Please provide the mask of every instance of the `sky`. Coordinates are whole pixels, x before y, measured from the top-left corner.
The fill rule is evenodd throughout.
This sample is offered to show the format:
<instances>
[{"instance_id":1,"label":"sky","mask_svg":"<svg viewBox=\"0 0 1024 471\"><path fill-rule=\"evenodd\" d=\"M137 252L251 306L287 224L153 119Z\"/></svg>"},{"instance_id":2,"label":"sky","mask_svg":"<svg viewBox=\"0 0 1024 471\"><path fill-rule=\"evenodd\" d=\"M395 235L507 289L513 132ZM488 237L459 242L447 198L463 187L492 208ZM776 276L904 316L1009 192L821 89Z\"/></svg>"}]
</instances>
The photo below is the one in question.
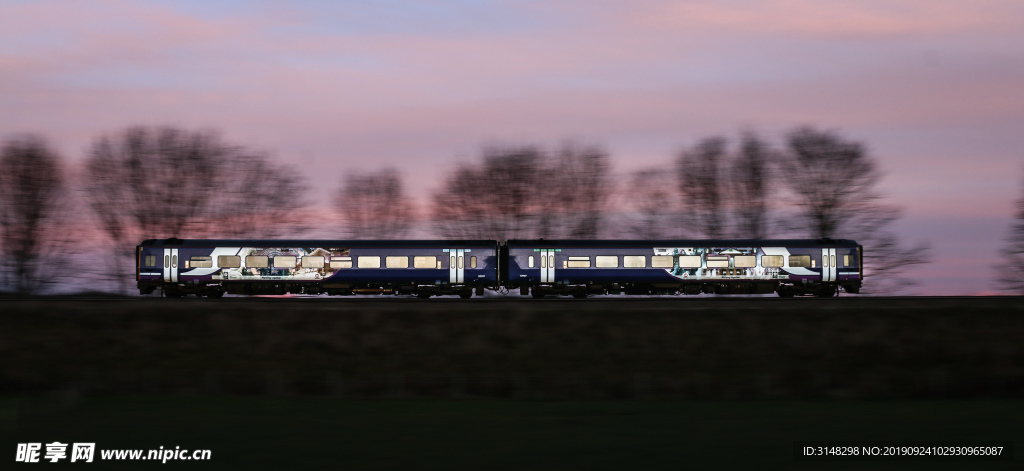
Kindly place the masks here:
<instances>
[{"instance_id":1,"label":"sky","mask_svg":"<svg viewBox=\"0 0 1024 471\"><path fill-rule=\"evenodd\" d=\"M82 160L92 140L131 125L164 125L219 130L226 141L270 153L311 179L313 198L325 205L347 171L397 167L414 197L427 198L458 162L475 161L486 144L532 144L551 149L568 140L606 148L617 176L648 167L670 167L679 150L711 135L735 136L748 129L781 146L784 133L802 124L833 130L864 145L886 175L877 189L904 214L897 227L906 244L928 243L930 263L911 269L919 294L962 295L991 293L1024 175L1024 5L1020 0L735 0L703 1L633 0L454 1L434 0L261 2L257 1L114 0L82 2L0 0L0 138L28 132L43 134L71 162Z\"/></svg>"}]
</instances>

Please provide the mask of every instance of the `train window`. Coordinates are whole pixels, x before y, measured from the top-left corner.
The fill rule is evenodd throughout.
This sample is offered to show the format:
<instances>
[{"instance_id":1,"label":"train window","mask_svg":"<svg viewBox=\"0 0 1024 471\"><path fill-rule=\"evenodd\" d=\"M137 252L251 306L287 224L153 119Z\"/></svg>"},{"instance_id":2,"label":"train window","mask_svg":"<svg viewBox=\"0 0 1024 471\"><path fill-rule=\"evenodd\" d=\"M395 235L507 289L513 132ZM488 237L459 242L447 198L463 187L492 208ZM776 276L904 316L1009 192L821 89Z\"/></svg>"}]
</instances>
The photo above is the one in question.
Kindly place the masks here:
<instances>
[{"instance_id":1,"label":"train window","mask_svg":"<svg viewBox=\"0 0 1024 471\"><path fill-rule=\"evenodd\" d=\"M266 256L247 256L245 263L246 267L257 268L265 268L269 266L269 258Z\"/></svg>"},{"instance_id":2,"label":"train window","mask_svg":"<svg viewBox=\"0 0 1024 471\"><path fill-rule=\"evenodd\" d=\"M464 257L465 256L459 255L458 260L458 268L460 269L464 269Z\"/></svg>"},{"instance_id":3,"label":"train window","mask_svg":"<svg viewBox=\"0 0 1024 471\"><path fill-rule=\"evenodd\" d=\"M590 257L570 256L567 262L567 268L590 268L591 264Z\"/></svg>"},{"instance_id":4,"label":"train window","mask_svg":"<svg viewBox=\"0 0 1024 471\"><path fill-rule=\"evenodd\" d=\"M408 268L408 264L409 264L407 256L387 256L385 262L386 268Z\"/></svg>"},{"instance_id":5,"label":"train window","mask_svg":"<svg viewBox=\"0 0 1024 471\"><path fill-rule=\"evenodd\" d=\"M810 265L813 269L815 266L816 262L817 261L812 259L811 261L811 265ZM826 259L827 261L827 258Z\"/></svg>"},{"instance_id":6,"label":"train window","mask_svg":"<svg viewBox=\"0 0 1024 471\"><path fill-rule=\"evenodd\" d=\"M187 268L212 268L212 257L208 256L192 256L188 262Z\"/></svg>"},{"instance_id":7,"label":"train window","mask_svg":"<svg viewBox=\"0 0 1024 471\"><path fill-rule=\"evenodd\" d=\"M325 260L323 256L303 256L301 260L301 264L303 268L323 268L325 264Z\"/></svg>"},{"instance_id":8,"label":"train window","mask_svg":"<svg viewBox=\"0 0 1024 471\"><path fill-rule=\"evenodd\" d=\"M331 257L330 262L330 268L335 269L352 268L352 257Z\"/></svg>"},{"instance_id":9,"label":"train window","mask_svg":"<svg viewBox=\"0 0 1024 471\"><path fill-rule=\"evenodd\" d=\"M471 256L470 259L470 268L474 268L473 269L477 268L477 257L475 256Z\"/></svg>"},{"instance_id":10,"label":"train window","mask_svg":"<svg viewBox=\"0 0 1024 471\"><path fill-rule=\"evenodd\" d=\"M623 257L623 266L626 268L646 268L646 257L642 255L639 256L627 255Z\"/></svg>"},{"instance_id":11,"label":"train window","mask_svg":"<svg viewBox=\"0 0 1024 471\"><path fill-rule=\"evenodd\" d=\"M761 260L762 267L783 267L783 255L762 255Z\"/></svg>"},{"instance_id":12,"label":"train window","mask_svg":"<svg viewBox=\"0 0 1024 471\"><path fill-rule=\"evenodd\" d=\"M297 264L297 256L292 256L278 255L273 258L273 262L274 268L295 268Z\"/></svg>"},{"instance_id":13,"label":"train window","mask_svg":"<svg viewBox=\"0 0 1024 471\"><path fill-rule=\"evenodd\" d=\"M547 257L542 255L541 258L541 268L547 268Z\"/></svg>"},{"instance_id":14,"label":"train window","mask_svg":"<svg viewBox=\"0 0 1024 471\"><path fill-rule=\"evenodd\" d=\"M843 258L843 266L844 266L848 267L851 266L850 261L850 256L848 255L844 255Z\"/></svg>"},{"instance_id":15,"label":"train window","mask_svg":"<svg viewBox=\"0 0 1024 471\"><path fill-rule=\"evenodd\" d=\"M239 268L241 265L241 256L221 255L218 258L217 265L222 268Z\"/></svg>"},{"instance_id":16,"label":"train window","mask_svg":"<svg viewBox=\"0 0 1024 471\"><path fill-rule=\"evenodd\" d=\"M673 256L669 255L656 255L651 257L651 264L652 268L669 268L673 267Z\"/></svg>"},{"instance_id":17,"label":"train window","mask_svg":"<svg viewBox=\"0 0 1024 471\"><path fill-rule=\"evenodd\" d=\"M738 255L734 257L734 266L737 268L751 268L756 267L756 256L750 255Z\"/></svg>"},{"instance_id":18,"label":"train window","mask_svg":"<svg viewBox=\"0 0 1024 471\"><path fill-rule=\"evenodd\" d=\"M596 267L601 268L618 268L618 256L596 256L595 261Z\"/></svg>"},{"instance_id":19,"label":"train window","mask_svg":"<svg viewBox=\"0 0 1024 471\"><path fill-rule=\"evenodd\" d=\"M149 255L145 256L145 266L150 267L155 267L156 265L156 256L154 255Z\"/></svg>"},{"instance_id":20,"label":"train window","mask_svg":"<svg viewBox=\"0 0 1024 471\"><path fill-rule=\"evenodd\" d=\"M813 266L809 255L791 255L789 258L789 267L806 267Z\"/></svg>"},{"instance_id":21,"label":"train window","mask_svg":"<svg viewBox=\"0 0 1024 471\"><path fill-rule=\"evenodd\" d=\"M550 255L548 258L549 262L549 267L554 268L555 266L555 257L554 255Z\"/></svg>"},{"instance_id":22,"label":"train window","mask_svg":"<svg viewBox=\"0 0 1024 471\"><path fill-rule=\"evenodd\" d=\"M528 267L530 268L534 268L535 264L535 260L533 255L530 255L528 258Z\"/></svg>"},{"instance_id":23,"label":"train window","mask_svg":"<svg viewBox=\"0 0 1024 471\"><path fill-rule=\"evenodd\" d=\"M729 268L729 256L707 256L707 268Z\"/></svg>"},{"instance_id":24,"label":"train window","mask_svg":"<svg viewBox=\"0 0 1024 471\"><path fill-rule=\"evenodd\" d=\"M358 256L357 259L357 264L358 268L380 268L381 265L379 256Z\"/></svg>"},{"instance_id":25,"label":"train window","mask_svg":"<svg viewBox=\"0 0 1024 471\"><path fill-rule=\"evenodd\" d=\"M684 268L697 268L701 267L701 256L697 255L681 255L678 257L679 263L679 267Z\"/></svg>"},{"instance_id":26,"label":"train window","mask_svg":"<svg viewBox=\"0 0 1024 471\"><path fill-rule=\"evenodd\" d=\"M164 267L170 267L170 259L169 255L165 255Z\"/></svg>"},{"instance_id":27,"label":"train window","mask_svg":"<svg viewBox=\"0 0 1024 471\"><path fill-rule=\"evenodd\" d=\"M414 256L414 268L434 268L437 264L437 256Z\"/></svg>"}]
</instances>

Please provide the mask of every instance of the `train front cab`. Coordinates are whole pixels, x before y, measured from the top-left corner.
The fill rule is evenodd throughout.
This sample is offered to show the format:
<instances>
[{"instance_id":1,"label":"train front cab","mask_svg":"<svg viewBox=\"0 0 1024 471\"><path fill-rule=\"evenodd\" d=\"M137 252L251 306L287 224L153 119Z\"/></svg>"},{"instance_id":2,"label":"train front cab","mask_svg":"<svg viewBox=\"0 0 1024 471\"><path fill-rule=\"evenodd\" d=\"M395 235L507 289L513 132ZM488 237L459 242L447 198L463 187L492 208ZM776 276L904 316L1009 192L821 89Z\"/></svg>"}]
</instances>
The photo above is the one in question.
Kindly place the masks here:
<instances>
[{"instance_id":1,"label":"train front cab","mask_svg":"<svg viewBox=\"0 0 1024 471\"><path fill-rule=\"evenodd\" d=\"M863 280L863 247L848 241L840 241L829 239L819 239L816 247L792 247L785 249L789 253L786 257L785 269L791 272L789 276L791 282L778 284L777 294L782 297L790 297L800 295L809 295L821 297L834 297L842 290L854 294L859 293Z\"/></svg>"},{"instance_id":2,"label":"train front cab","mask_svg":"<svg viewBox=\"0 0 1024 471\"><path fill-rule=\"evenodd\" d=\"M136 273L137 287L141 294L149 294L166 285L178 283L178 267L179 248L152 247L151 241L147 241L136 247Z\"/></svg>"}]
</instances>

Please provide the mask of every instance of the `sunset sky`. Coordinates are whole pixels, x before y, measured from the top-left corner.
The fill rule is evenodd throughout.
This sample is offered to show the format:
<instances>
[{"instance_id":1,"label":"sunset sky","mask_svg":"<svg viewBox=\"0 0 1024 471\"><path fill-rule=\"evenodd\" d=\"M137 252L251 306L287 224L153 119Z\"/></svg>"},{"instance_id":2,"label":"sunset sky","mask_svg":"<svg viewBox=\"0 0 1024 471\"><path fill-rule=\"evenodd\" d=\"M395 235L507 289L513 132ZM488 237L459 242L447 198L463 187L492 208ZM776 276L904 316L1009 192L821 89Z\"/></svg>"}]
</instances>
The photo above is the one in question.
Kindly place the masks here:
<instances>
[{"instance_id":1,"label":"sunset sky","mask_svg":"<svg viewBox=\"0 0 1024 471\"><path fill-rule=\"evenodd\" d=\"M80 161L93 138L136 124L218 129L229 142L263 150L292 165L318 187L310 194L324 204L348 170L395 166L404 174L410 193L424 199L459 161L474 161L486 144L536 144L550 149L568 140L601 146L610 153L617 176L654 165L670 168L679 149L707 136L753 130L780 146L784 132L806 123L864 143L886 175L878 189L905 212L898 228L906 243L930 242L934 262L913 269L921 294L977 294L991 291L1024 175L1024 2L1017 0L769 0L669 1L665 0L421 1L108 1L74 2L0 0L0 138L30 131L43 134L70 161Z\"/></svg>"}]
</instances>

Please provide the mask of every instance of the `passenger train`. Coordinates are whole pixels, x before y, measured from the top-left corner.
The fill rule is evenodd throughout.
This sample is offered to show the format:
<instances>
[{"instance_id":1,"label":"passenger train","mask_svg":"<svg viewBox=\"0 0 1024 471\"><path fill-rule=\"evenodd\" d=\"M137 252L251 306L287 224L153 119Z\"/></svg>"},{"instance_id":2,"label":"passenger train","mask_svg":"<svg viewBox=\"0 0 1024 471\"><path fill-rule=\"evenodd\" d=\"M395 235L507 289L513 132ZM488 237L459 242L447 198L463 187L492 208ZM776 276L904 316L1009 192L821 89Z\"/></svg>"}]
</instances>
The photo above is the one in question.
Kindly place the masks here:
<instances>
[{"instance_id":1,"label":"passenger train","mask_svg":"<svg viewBox=\"0 0 1024 471\"><path fill-rule=\"evenodd\" d=\"M578 240L418 240L396 241L341 240L210 240L154 239L137 246L137 285L142 295L158 290L167 297L197 296L220 297L227 293L248 295L271 294L403 294L427 298L440 295L479 296L486 290L518 292L524 296L570 295L578 298L609 294L759 294L835 296L840 290L858 294L863 281L863 248L854 241L829 239L805 240Z\"/></svg>"}]
</instances>

